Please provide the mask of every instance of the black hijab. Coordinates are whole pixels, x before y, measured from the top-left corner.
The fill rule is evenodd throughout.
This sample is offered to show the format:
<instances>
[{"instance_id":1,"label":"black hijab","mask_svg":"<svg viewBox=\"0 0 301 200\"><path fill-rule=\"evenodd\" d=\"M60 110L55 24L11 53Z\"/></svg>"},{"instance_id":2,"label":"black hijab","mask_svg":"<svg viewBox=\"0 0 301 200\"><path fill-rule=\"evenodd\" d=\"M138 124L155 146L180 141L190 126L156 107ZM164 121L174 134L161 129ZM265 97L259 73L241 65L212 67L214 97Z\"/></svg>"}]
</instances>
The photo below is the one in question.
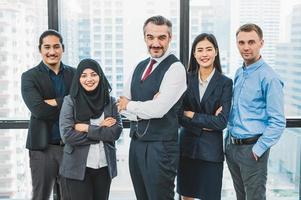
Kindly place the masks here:
<instances>
[{"instance_id":1,"label":"black hijab","mask_svg":"<svg viewBox=\"0 0 301 200\"><path fill-rule=\"evenodd\" d=\"M104 106L109 103L110 99L110 94L111 88L108 81L103 72L98 62L92 59L83 59L78 65L73 81L71 86L70 95L73 100L75 109L75 118L77 122L88 122L92 118L96 118L100 117L103 112ZM96 72L99 76L99 83L97 87L92 91L86 91L80 83L80 77L83 72L87 68L91 69Z\"/></svg>"}]
</instances>

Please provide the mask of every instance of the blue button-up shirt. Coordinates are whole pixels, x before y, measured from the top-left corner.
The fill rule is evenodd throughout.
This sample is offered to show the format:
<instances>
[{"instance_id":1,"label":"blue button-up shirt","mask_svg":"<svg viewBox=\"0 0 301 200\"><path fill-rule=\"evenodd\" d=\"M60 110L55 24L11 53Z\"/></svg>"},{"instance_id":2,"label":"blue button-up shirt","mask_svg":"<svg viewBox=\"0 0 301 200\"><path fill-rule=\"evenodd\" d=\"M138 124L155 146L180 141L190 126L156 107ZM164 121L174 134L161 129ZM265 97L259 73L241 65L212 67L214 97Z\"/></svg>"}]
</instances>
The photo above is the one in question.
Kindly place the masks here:
<instances>
[{"instance_id":1,"label":"blue button-up shirt","mask_svg":"<svg viewBox=\"0 0 301 200\"><path fill-rule=\"evenodd\" d=\"M52 82L55 93L55 98L57 99L61 99L64 97L65 93L65 86L63 73L64 69L64 65L62 64L60 65L60 69L58 74L54 74L56 73L53 71L45 64L44 66L48 73L51 81ZM53 125L52 127L51 136L51 142L54 143L59 143L61 138L60 137L59 124L59 120L56 120Z\"/></svg>"},{"instance_id":2,"label":"blue button-up shirt","mask_svg":"<svg viewBox=\"0 0 301 200\"><path fill-rule=\"evenodd\" d=\"M231 114L229 119L228 128L231 135L236 138L250 138L258 135L262 135L253 147L253 152L260 156L268 149L278 141L285 127L286 123L284 114L283 89L283 83L271 67L261 58L258 61L246 67L244 66L237 70L234 81L234 90Z\"/></svg>"}]
</instances>

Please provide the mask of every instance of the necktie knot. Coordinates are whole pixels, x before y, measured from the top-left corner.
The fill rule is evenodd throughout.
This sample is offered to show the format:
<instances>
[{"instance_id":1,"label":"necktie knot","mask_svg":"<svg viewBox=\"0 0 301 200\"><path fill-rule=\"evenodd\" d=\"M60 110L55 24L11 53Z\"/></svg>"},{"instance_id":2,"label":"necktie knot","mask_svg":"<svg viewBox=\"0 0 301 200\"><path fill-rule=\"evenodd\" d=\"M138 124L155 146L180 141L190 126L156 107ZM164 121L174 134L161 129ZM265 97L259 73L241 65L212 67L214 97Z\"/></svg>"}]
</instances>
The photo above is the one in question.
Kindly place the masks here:
<instances>
[{"instance_id":1,"label":"necktie knot","mask_svg":"<svg viewBox=\"0 0 301 200\"><path fill-rule=\"evenodd\" d=\"M142 79L143 82L150 74L151 74L153 66L157 61L153 59L151 59L151 61Z\"/></svg>"}]
</instances>

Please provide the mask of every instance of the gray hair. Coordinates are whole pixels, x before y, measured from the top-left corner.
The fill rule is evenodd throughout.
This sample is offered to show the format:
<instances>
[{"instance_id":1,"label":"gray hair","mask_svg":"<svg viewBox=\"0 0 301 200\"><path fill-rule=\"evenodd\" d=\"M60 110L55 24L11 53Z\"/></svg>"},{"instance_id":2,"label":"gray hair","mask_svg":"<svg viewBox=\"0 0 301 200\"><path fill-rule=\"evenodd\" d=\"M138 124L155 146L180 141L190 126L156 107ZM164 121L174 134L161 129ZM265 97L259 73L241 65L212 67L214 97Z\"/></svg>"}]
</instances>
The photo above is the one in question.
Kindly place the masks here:
<instances>
[{"instance_id":1,"label":"gray hair","mask_svg":"<svg viewBox=\"0 0 301 200\"><path fill-rule=\"evenodd\" d=\"M156 25L165 25L169 28L168 29L170 36L172 32L172 25L171 21L164 17L160 15L156 15L158 16L153 16L147 19L144 24L143 29L144 35L145 33L145 27L149 24L147 23L152 23Z\"/></svg>"}]
</instances>

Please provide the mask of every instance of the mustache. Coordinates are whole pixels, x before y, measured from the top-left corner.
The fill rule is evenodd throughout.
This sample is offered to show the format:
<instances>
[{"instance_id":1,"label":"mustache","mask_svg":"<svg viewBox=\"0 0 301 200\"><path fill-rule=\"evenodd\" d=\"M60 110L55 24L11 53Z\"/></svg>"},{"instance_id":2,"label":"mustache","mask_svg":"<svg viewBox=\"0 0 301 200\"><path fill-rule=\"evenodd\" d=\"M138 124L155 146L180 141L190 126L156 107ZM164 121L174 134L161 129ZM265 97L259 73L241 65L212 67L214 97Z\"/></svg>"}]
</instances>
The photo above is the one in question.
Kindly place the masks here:
<instances>
[{"instance_id":1,"label":"mustache","mask_svg":"<svg viewBox=\"0 0 301 200\"><path fill-rule=\"evenodd\" d=\"M156 47L150 46L149 49L153 49L158 50L159 49L163 49L163 47Z\"/></svg>"}]
</instances>

